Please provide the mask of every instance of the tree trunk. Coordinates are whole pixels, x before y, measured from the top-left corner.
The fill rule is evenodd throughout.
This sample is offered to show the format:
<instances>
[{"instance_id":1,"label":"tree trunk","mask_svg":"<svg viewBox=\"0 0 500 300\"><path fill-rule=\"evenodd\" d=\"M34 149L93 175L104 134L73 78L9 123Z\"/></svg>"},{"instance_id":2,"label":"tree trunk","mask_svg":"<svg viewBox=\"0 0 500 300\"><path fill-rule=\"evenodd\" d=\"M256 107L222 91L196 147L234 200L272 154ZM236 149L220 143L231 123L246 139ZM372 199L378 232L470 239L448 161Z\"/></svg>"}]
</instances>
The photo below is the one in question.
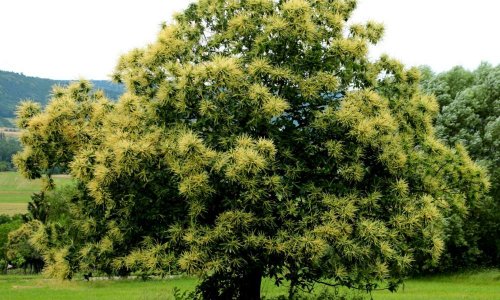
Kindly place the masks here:
<instances>
[{"instance_id":1,"label":"tree trunk","mask_svg":"<svg viewBox=\"0 0 500 300\"><path fill-rule=\"evenodd\" d=\"M264 272L258 268L253 269L237 270L230 272L215 273L204 279L200 285L196 288L201 292L202 299L207 300L260 300L260 293L262 273Z\"/></svg>"},{"instance_id":2,"label":"tree trunk","mask_svg":"<svg viewBox=\"0 0 500 300\"><path fill-rule=\"evenodd\" d=\"M244 300L260 300L261 281L262 277L262 271L258 269L252 270L243 277L240 283L239 292L240 292L239 299Z\"/></svg>"}]
</instances>

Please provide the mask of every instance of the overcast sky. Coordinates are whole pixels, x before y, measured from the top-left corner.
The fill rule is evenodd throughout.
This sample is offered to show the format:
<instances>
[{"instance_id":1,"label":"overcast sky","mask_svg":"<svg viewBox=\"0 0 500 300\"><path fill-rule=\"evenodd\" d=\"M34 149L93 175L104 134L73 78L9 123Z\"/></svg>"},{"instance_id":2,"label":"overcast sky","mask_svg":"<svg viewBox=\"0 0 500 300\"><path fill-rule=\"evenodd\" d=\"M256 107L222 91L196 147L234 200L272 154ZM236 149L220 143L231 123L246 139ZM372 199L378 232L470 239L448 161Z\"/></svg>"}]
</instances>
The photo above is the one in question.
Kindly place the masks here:
<instances>
[{"instance_id":1,"label":"overcast sky","mask_svg":"<svg viewBox=\"0 0 500 300\"><path fill-rule=\"evenodd\" d=\"M56 79L108 79L119 56L131 49L144 46L154 41L161 23L169 20L173 12L182 10L190 1L184 0L30 0L0 0L0 70L12 71L32 76ZM437 71L444 71L456 65L462 65L472 70L482 61L487 61L495 65L500 63L500 0L358 0L358 8L353 17L355 21L374 20L385 23L386 33L383 42L371 50L371 56L376 57L382 53L387 53L409 66L427 64Z\"/></svg>"}]
</instances>

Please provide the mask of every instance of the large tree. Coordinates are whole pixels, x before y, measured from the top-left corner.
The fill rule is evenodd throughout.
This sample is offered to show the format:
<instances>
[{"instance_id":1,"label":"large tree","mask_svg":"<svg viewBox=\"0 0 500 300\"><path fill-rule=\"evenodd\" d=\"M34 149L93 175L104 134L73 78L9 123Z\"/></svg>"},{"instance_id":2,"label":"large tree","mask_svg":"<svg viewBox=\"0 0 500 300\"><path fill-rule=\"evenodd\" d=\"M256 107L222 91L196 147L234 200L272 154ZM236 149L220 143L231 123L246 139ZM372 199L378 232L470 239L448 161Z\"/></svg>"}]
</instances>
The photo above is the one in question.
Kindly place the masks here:
<instances>
[{"instance_id":1,"label":"large tree","mask_svg":"<svg viewBox=\"0 0 500 300\"><path fill-rule=\"evenodd\" d=\"M492 177L493 187L492 191L499 201L500 187L500 84L500 65L495 67L487 64L483 64L473 72L469 72L470 76L474 78L472 84L465 84L454 93L450 94L452 101L442 107L442 111L436 121L438 136L451 145L461 143L466 147L471 156L488 169ZM452 70L438 77L436 81L448 82L447 77L451 79L457 77Z\"/></svg>"},{"instance_id":2,"label":"large tree","mask_svg":"<svg viewBox=\"0 0 500 300\"><path fill-rule=\"evenodd\" d=\"M380 281L389 281L392 289L416 260L436 262L443 249L443 228L450 213L464 218L469 204L481 202L482 191L488 183L483 171L471 161L463 147L449 148L437 140L432 123L439 107L435 99L419 92L419 70L406 68L386 55L371 63L367 57L368 45L379 42L384 28L376 22L346 25L357 3L349 0L283 1L259 0L238 1L200 0L175 17L173 24L163 26L156 42L143 49L136 49L121 58L113 78L126 85L127 93L114 105L83 83L57 89L45 111L28 102L20 107L18 113L25 149L16 159L19 169L31 178L49 174L54 167L68 168L79 182L80 194L72 198L73 223L62 231L52 226L42 226L32 240L45 255L49 273L69 278L74 272L95 269L111 273L164 274L173 270L199 274L201 279L197 294L205 299L259 299L261 277L290 281L290 295L300 288L320 282L370 290ZM64 236L59 242L52 236Z\"/></svg>"}]
</instances>

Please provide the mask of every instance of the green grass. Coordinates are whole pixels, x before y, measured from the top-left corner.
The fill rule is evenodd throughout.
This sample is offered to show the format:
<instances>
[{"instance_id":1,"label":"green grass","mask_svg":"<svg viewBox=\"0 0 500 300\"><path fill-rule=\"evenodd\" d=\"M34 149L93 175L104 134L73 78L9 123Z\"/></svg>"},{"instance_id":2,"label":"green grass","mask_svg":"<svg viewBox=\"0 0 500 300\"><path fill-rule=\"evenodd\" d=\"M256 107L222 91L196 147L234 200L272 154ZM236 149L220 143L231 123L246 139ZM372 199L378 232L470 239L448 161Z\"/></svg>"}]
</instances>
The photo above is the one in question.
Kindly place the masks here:
<instances>
[{"instance_id":1,"label":"green grass","mask_svg":"<svg viewBox=\"0 0 500 300\"><path fill-rule=\"evenodd\" d=\"M163 281L155 280L148 281L130 280L102 281L95 281L87 282L79 281L63 282L56 280L43 279L37 276L0 276L0 292L1 298L6 300L23 299L71 299L75 300L82 299L115 299L119 300L132 299L172 299L173 289L176 285L182 290L189 289L197 283L194 279L175 279Z\"/></svg>"},{"instance_id":2,"label":"green grass","mask_svg":"<svg viewBox=\"0 0 500 300\"><path fill-rule=\"evenodd\" d=\"M0 203L0 215L5 214L11 216L18 214L22 214L27 212L27 203Z\"/></svg>"},{"instance_id":3,"label":"green grass","mask_svg":"<svg viewBox=\"0 0 500 300\"><path fill-rule=\"evenodd\" d=\"M17 172L0 172L0 214L7 214L11 215L17 213L22 213L26 212L27 207L26 203L30 201L30 196L34 193L40 191L43 182L40 179L36 180L28 180L24 178ZM72 180L66 176L55 176L54 181L56 185L61 185L68 184Z\"/></svg>"},{"instance_id":4,"label":"green grass","mask_svg":"<svg viewBox=\"0 0 500 300\"><path fill-rule=\"evenodd\" d=\"M86 282L81 280L77 280L69 282L64 282L53 279L45 279L40 276L0 275L0 299L10 300L33 299L70 299L74 300L95 299L117 300L136 299L140 300L167 299L174 299L173 294L174 288L178 288L182 291L192 291L197 283L197 279L187 277L162 280L147 280L149 281L121 279L123 280L102 280ZM287 291L283 288L277 288L268 280L264 280L262 288L263 294L269 296L277 296Z\"/></svg>"},{"instance_id":5,"label":"green grass","mask_svg":"<svg viewBox=\"0 0 500 300\"><path fill-rule=\"evenodd\" d=\"M174 287L184 290L193 290L197 282L196 278L179 278L163 280L151 280L147 281L135 280L107 280L86 282L81 280L66 282L50 279L45 279L40 276L0 275L0 299L12 300L31 299L112 299L122 300L131 299L173 299L173 291ZM488 270L486 271L428 277L408 280L405 284L404 288L396 293L392 293L384 291L373 293L373 299L377 300L390 299L412 300L417 299L433 299L437 300L452 299L461 299L496 300L500 299L500 270ZM262 285L262 292L263 296L271 297L286 293L286 287L276 288L271 281L266 279ZM369 299L369 295L364 298Z\"/></svg>"},{"instance_id":6,"label":"green grass","mask_svg":"<svg viewBox=\"0 0 500 300\"><path fill-rule=\"evenodd\" d=\"M484 300L500 300L500 269L477 272L469 272L451 275L444 275L420 278L410 280L396 293L391 293L386 291L373 293L375 300L388 299L422 300L426 299L453 300L457 299Z\"/></svg>"}]
</instances>

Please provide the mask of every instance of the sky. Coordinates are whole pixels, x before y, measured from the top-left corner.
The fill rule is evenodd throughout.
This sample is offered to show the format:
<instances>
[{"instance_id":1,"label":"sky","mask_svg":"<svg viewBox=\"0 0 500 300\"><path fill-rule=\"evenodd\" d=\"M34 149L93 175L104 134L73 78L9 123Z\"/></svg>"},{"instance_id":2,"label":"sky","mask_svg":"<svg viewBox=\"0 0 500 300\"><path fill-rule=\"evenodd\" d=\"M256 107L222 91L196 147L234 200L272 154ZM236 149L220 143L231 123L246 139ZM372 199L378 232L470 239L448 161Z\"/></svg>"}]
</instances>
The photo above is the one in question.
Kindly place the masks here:
<instances>
[{"instance_id":1,"label":"sky","mask_svg":"<svg viewBox=\"0 0 500 300\"><path fill-rule=\"evenodd\" d=\"M161 23L170 21L173 12L179 12L189 4L189 0L10 0L0 1L0 70L17 72L32 76L55 79L109 79L119 57L130 50L154 42ZM461 65L468 69L475 69L483 60L496 65L500 63L500 0L359 0L357 9L352 18L352 23L373 20L384 23L386 29L383 41L370 50L370 57L375 59L384 52L400 60L407 66L429 65L436 72L445 71L457 65Z\"/></svg>"}]
</instances>

